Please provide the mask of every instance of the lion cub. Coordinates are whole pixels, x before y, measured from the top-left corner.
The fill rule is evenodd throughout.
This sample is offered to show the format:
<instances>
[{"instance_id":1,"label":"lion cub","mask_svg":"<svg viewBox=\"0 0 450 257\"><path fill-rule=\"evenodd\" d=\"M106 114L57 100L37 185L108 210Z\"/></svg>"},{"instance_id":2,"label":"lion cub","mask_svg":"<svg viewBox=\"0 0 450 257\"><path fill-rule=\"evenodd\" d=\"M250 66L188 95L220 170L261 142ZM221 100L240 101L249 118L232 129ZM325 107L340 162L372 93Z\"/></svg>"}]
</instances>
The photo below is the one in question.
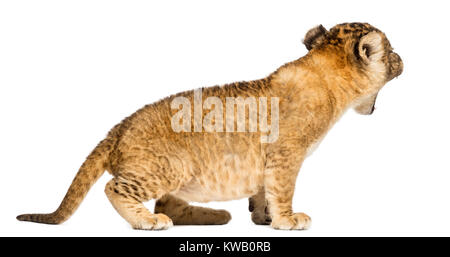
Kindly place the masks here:
<instances>
[{"instance_id":1,"label":"lion cub","mask_svg":"<svg viewBox=\"0 0 450 257\"><path fill-rule=\"evenodd\" d=\"M256 224L268 224L277 229L307 229L312 221L306 214L292 212L292 201L296 178L302 163L306 157L322 139L331 127L348 108L352 107L361 114L371 114L374 110L377 93L389 81L401 74L403 67L401 59L393 50L384 33L367 23L347 23L338 25L327 31L322 25L311 29L304 38L304 43L309 51L304 57L284 65L267 77L256 81L241 82L180 93L144 107L115 126L90 154L79 170L59 208L51 214L26 214L18 216L17 220L53 224L59 224L65 221L75 212L90 188L107 169L114 177L106 186L105 192L117 212L136 229L156 230L169 228L174 224L225 224L232 218L227 211L191 206L188 202L224 201L249 197L249 209ZM142 203L157 198L154 214L150 212ZM240 113L238 104L228 105L230 99L245 99ZM252 115L250 110L259 110L259 116ZM270 111L267 105L268 98L271 102ZM203 113L203 109L210 109L210 113ZM271 140L262 140L270 134ZM242 129L235 131L234 124ZM197 107L195 101L205 106ZM227 103L226 110L222 104Z\"/></svg>"}]
</instances>

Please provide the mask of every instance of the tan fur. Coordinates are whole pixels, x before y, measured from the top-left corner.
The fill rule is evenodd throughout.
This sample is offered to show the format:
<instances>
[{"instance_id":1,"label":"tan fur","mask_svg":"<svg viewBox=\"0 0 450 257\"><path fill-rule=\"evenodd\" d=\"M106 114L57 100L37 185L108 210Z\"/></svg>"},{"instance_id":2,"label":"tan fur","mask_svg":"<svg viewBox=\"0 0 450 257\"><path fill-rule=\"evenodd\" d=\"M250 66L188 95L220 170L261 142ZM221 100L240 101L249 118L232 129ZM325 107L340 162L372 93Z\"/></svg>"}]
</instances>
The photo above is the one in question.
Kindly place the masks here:
<instances>
[{"instance_id":1,"label":"tan fur","mask_svg":"<svg viewBox=\"0 0 450 257\"><path fill-rule=\"evenodd\" d=\"M18 216L19 220L58 224L68 219L79 205L89 189L106 168L114 177L106 186L105 192L117 212L136 229L165 229L175 224L225 224L232 218L227 211L191 206L187 202L223 201L249 197L253 221L258 224L269 224L276 229L307 229L312 221L306 214L292 212L292 200L297 174L304 159L321 140L332 126L348 108L353 107L364 113L373 107L375 96L384 84L401 73L403 65L399 56L393 52L384 34L368 24L352 23L338 25L328 31L322 27L316 27L305 36L305 43L310 50L306 56L283 66L266 78L254 81L236 83L203 89L203 100L212 95L225 103L226 97L279 97L279 136L275 143L260 143L262 132L174 132L171 126L171 119L178 110L171 109L170 103L178 96L184 96L193 101L194 91L183 92L144 107L117 125L91 154L81 168L59 208L53 214L29 214ZM142 203L152 199L158 199L153 215Z\"/></svg>"},{"instance_id":2,"label":"tan fur","mask_svg":"<svg viewBox=\"0 0 450 257\"><path fill-rule=\"evenodd\" d=\"M255 195L250 198L249 199L249 210L252 214L251 213L251 218L254 223L260 225L268 225L272 222L268 208L264 189L262 189Z\"/></svg>"},{"instance_id":3,"label":"tan fur","mask_svg":"<svg viewBox=\"0 0 450 257\"><path fill-rule=\"evenodd\" d=\"M170 217L175 225L217 225L226 224L231 219L231 215L227 211L223 210L215 210L210 208L198 207L189 205L187 202L168 194L156 201L155 208L155 213L163 213Z\"/></svg>"}]
</instances>

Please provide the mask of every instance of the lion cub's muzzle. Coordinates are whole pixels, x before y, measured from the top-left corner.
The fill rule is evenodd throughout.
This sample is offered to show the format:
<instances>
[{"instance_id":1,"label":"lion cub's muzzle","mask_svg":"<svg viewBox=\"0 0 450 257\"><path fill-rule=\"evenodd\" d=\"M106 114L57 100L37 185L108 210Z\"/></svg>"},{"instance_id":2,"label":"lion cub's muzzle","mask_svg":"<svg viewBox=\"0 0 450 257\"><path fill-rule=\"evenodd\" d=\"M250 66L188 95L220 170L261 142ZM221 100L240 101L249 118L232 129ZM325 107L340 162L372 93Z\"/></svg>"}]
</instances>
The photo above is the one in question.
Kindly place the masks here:
<instances>
[{"instance_id":1,"label":"lion cub's muzzle","mask_svg":"<svg viewBox=\"0 0 450 257\"><path fill-rule=\"evenodd\" d=\"M401 57L397 54L393 52L389 54L389 65L387 81L389 81L399 76L403 71L403 63Z\"/></svg>"},{"instance_id":2,"label":"lion cub's muzzle","mask_svg":"<svg viewBox=\"0 0 450 257\"><path fill-rule=\"evenodd\" d=\"M387 82L399 76L403 71L403 63L401 57L397 54L393 52L391 52L388 57L388 65L387 78ZM364 100L362 103L355 107L355 111L360 114L365 115L370 115L374 112L377 95L377 94L374 95Z\"/></svg>"}]
</instances>

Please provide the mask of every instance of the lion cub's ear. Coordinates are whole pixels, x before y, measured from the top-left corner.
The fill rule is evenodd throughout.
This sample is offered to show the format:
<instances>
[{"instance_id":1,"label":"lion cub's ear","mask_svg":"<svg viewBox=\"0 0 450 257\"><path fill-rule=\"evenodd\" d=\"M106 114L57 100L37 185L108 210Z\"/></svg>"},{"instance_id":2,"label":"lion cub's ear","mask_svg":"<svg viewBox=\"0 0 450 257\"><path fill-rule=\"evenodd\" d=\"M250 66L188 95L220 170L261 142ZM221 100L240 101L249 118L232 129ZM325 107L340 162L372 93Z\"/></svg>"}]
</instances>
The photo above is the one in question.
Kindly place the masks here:
<instances>
[{"instance_id":1,"label":"lion cub's ear","mask_svg":"<svg viewBox=\"0 0 450 257\"><path fill-rule=\"evenodd\" d=\"M364 63L368 64L379 61L382 57L384 52L383 37L381 32L371 32L361 38L355 47L357 58L361 58Z\"/></svg>"},{"instance_id":2,"label":"lion cub's ear","mask_svg":"<svg viewBox=\"0 0 450 257\"><path fill-rule=\"evenodd\" d=\"M308 50L310 50L315 47L319 45L324 41L326 34L328 31L321 25L320 25L311 29L307 32L303 41L303 42Z\"/></svg>"}]
</instances>

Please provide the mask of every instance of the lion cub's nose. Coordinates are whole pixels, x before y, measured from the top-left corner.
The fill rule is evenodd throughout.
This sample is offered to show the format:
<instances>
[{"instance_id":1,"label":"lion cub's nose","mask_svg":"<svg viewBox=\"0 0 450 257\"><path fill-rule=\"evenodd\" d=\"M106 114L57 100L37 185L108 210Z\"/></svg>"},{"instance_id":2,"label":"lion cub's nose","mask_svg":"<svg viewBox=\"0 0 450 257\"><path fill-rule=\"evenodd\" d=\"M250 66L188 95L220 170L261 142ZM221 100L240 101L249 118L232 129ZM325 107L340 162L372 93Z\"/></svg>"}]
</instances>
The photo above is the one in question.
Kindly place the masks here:
<instances>
[{"instance_id":1,"label":"lion cub's nose","mask_svg":"<svg viewBox=\"0 0 450 257\"><path fill-rule=\"evenodd\" d=\"M403 70L403 62L401 58L398 54L394 53L391 53L390 57L390 61L391 67L390 66L391 75L389 79L390 80L402 74Z\"/></svg>"}]
</instances>

